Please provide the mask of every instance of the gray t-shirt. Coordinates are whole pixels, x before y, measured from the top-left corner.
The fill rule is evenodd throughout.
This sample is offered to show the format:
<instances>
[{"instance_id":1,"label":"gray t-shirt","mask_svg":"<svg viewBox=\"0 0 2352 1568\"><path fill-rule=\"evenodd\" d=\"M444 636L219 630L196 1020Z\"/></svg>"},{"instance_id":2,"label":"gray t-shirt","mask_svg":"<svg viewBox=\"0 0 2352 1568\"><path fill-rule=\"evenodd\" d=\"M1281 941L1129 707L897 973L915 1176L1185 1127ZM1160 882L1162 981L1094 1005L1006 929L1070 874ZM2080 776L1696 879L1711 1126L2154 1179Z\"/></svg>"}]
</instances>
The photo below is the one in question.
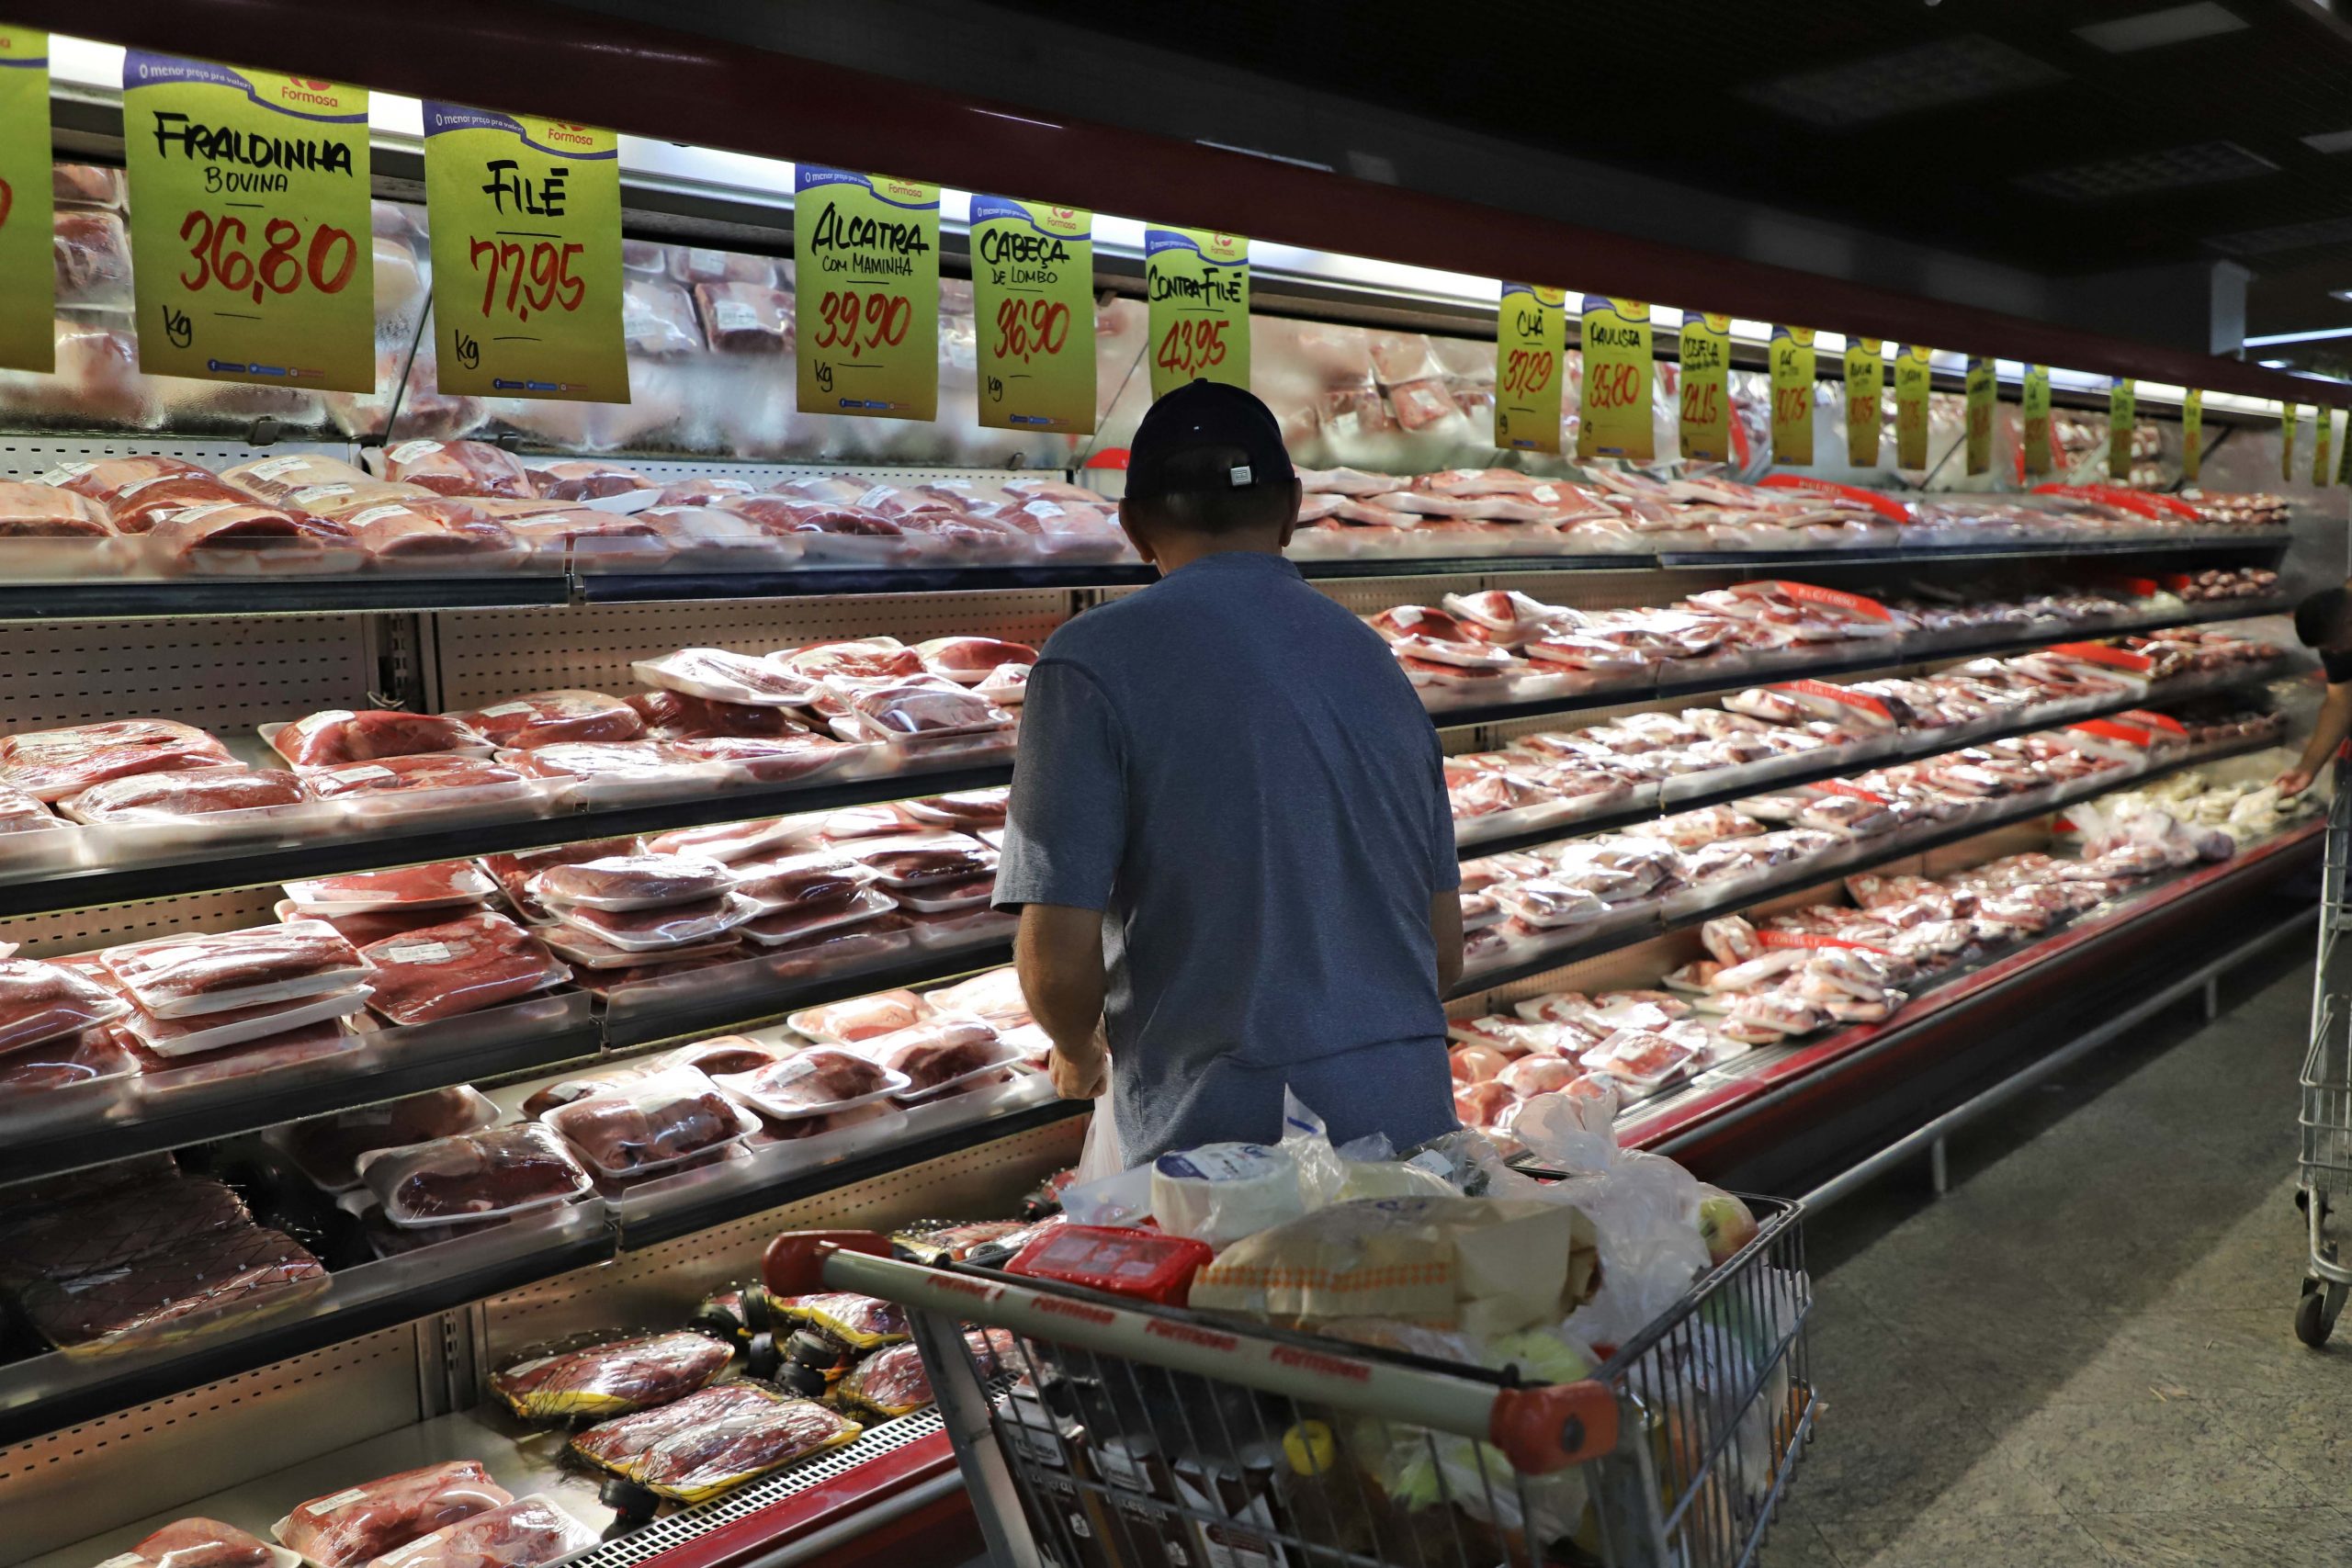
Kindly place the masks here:
<instances>
[{"instance_id":1,"label":"gray t-shirt","mask_svg":"<svg viewBox=\"0 0 2352 1568\"><path fill-rule=\"evenodd\" d=\"M1000 908L1036 903L1104 910L1108 1025L1119 1132L1128 1163L1205 1142L1277 1140L1285 1084L1326 1120L1336 1142L1382 1130L1402 1148L1455 1125L1428 909L1435 894L1460 886L1440 744L1425 710L1379 637L1272 555L1232 551L1200 558L1132 597L1088 612L1054 633L1026 683L1009 829L994 896Z\"/></svg>"}]
</instances>

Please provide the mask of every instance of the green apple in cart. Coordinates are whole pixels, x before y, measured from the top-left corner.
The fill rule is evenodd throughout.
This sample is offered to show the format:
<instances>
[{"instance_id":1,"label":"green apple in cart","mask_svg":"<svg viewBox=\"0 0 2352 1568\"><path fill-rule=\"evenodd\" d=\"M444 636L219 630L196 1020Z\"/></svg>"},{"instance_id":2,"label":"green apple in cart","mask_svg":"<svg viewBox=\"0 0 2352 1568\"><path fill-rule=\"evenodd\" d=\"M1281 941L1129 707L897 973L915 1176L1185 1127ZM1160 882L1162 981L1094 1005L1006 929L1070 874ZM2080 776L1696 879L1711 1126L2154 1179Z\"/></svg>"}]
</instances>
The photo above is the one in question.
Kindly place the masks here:
<instances>
[{"instance_id":1,"label":"green apple in cart","mask_svg":"<svg viewBox=\"0 0 2352 1568\"><path fill-rule=\"evenodd\" d=\"M1702 1185L1702 1197L1697 1212L1697 1223L1713 1263L1720 1265L1731 1258L1758 1235L1758 1224L1740 1199L1713 1186Z\"/></svg>"}]
</instances>

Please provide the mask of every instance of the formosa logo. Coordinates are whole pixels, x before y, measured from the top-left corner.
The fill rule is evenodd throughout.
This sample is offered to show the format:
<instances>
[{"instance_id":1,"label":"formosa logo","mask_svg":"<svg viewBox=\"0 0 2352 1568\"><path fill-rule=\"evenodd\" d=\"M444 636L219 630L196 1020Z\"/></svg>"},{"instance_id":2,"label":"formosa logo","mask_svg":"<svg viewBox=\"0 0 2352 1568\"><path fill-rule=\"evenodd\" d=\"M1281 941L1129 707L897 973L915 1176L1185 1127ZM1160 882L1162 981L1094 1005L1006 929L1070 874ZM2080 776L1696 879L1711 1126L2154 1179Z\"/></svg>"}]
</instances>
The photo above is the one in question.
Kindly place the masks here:
<instances>
[{"instance_id":1,"label":"formosa logo","mask_svg":"<svg viewBox=\"0 0 2352 1568\"><path fill-rule=\"evenodd\" d=\"M288 78L280 94L288 100L330 109L339 109L344 107L333 83L315 79Z\"/></svg>"},{"instance_id":2,"label":"formosa logo","mask_svg":"<svg viewBox=\"0 0 2352 1568\"><path fill-rule=\"evenodd\" d=\"M594 145L594 137L587 128L572 123L549 121L548 125L548 135L550 141L586 147Z\"/></svg>"},{"instance_id":3,"label":"formosa logo","mask_svg":"<svg viewBox=\"0 0 2352 1568\"><path fill-rule=\"evenodd\" d=\"M930 199L929 192L925 186L917 183L903 180L885 178L878 183L882 194L908 202L922 202Z\"/></svg>"},{"instance_id":4,"label":"formosa logo","mask_svg":"<svg viewBox=\"0 0 2352 1568\"><path fill-rule=\"evenodd\" d=\"M1047 209L1050 219L1057 222L1067 224L1074 224L1076 220L1075 209L1069 207L1058 206L1052 206Z\"/></svg>"}]
</instances>

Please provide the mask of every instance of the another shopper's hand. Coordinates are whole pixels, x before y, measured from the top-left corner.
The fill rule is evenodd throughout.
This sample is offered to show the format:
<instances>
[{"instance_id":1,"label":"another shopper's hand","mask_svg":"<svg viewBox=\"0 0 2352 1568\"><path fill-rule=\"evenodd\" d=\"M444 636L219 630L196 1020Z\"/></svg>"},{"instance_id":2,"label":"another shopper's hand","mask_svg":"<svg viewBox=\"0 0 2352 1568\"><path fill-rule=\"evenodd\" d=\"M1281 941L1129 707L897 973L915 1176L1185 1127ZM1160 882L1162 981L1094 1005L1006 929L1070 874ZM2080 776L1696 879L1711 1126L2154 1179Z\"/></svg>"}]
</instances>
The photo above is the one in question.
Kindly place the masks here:
<instances>
[{"instance_id":1,"label":"another shopper's hand","mask_svg":"<svg viewBox=\"0 0 2352 1568\"><path fill-rule=\"evenodd\" d=\"M1066 1100L1090 1100L1102 1096L1107 1084L1107 1055L1098 1038L1088 1042L1075 1056L1057 1043L1050 1055L1048 1065L1050 1078L1058 1096Z\"/></svg>"},{"instance_id":2,"label":"another shopper's hand","mask_svg":"<svg viewBox=\"0 0 2352 1568\"><path fill-rule=\"evenodd\" d=\"M2310 787L2313 778L2310 771L2297 766L2283 773L2275 780L2275 786L2283 796L2290 797L2301 794Z\"/></svg>"}]
</instances>

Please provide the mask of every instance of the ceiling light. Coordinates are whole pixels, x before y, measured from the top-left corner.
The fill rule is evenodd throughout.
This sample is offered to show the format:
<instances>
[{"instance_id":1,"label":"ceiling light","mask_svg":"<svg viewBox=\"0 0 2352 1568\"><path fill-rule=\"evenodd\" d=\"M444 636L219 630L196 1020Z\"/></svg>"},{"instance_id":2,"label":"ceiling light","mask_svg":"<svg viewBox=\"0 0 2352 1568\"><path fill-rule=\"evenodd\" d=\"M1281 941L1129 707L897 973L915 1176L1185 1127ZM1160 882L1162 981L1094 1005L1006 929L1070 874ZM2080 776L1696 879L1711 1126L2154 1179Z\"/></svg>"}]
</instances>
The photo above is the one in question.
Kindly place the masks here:
<instances>
[{"instance_id":1,"label":"ceiling light","mask_svg":"<svg viewBox=\"0 0 2352 1568\"><path fill-rule=\"evenodd\" d=\"M2290 367L2291 361L2278 358L2258 360L2257 364L2262 367L2275 369L2283 369Z\"/></svg>"},{"instance_id":2,"label":"ceiling light","mask_svg":"<svg viewBox=\"0 0 2352 1568\"><path fill-rule=\"evenodd\" d=\"M2332 154L2352 151L2352 129L2306 135L2300 139L2308 146L2320 152Z\"/></svg>"},{"instance_id":3,"label":"ceiling light","mask_svg":"<svg viewBox=\"0 0 2352 1568\"><path fill-rule=\"evenodd\" d=\"M2243 339L2245 345L2254 347L2352 337L2352 326L2251 336Z\"/></svg>"},{"instance_id":4,"label":"ceiling light","mask_svg":"<svg viewBox=\"0 0 2352 1568\"><path fill-rule=\"evenodd\" d=\"M2336 289L2329 291L2330 297L2342 300L2352 302L2352 289Z\"/></svg>"},{"instance_id":5,"label":"ceiling light","mask_svg":"<svg viewBox=\"0 0 2352 1568\"><path fill-rule=\"evenodd\" d=\"M2234 180L2277 171L2278 165L2230 141L2211 141L2081 164L2019 177L2015 183L2026 190L2065 200L2086 202L2154 191Z\"/></svg>"},{"instance_id":6,"label":"ceiling light","mask_svg":"<svg viewBox=\"0 0 2352 1568\"><path fill-rule=\"evenodd\" d=\"M2107 52L2129 52L2246 28L2248 24L2221 6L2208 2L2172 6L2111 21L2079 27L2073 30L2086 42Z\"/></svg>"},{"instance_id":7,"label":"ceiling light","mask_svg":"<svg viewBox=\"0 0 2352 1568\"><path fill-rule=\"evenodd\" d=\"M2063 79L2064 73L1994 39L1977 35L1964 36L1795 73L1737 90L1740 96L1769 109L1825 129L1838 129L1889 118L1904 113L1988 97Z\"/></svg>"}]
</instances>

